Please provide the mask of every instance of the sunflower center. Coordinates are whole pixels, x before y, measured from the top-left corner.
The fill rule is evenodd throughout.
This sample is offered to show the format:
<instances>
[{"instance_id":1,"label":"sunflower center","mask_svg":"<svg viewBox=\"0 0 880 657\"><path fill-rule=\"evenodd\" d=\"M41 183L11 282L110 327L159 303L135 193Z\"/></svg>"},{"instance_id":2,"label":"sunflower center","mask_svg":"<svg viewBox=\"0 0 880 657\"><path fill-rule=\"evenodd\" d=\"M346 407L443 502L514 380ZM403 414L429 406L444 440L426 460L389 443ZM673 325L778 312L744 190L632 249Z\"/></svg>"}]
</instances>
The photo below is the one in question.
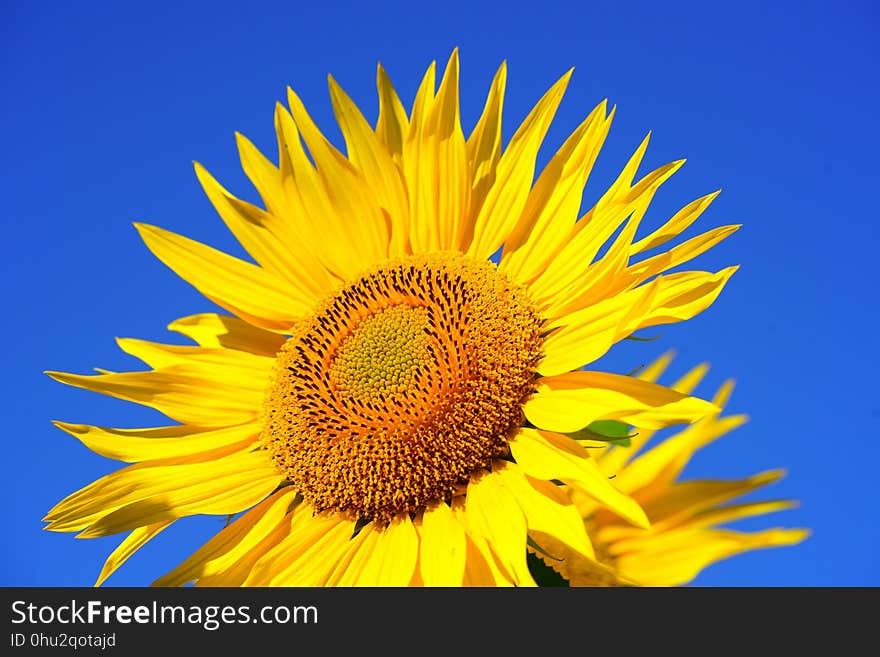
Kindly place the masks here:
<instances>
[{"instance_id":1,"label":"sunflower center","mask_svg":"<svg viewBox=\"0 0 880 657\"><path fill-rule=\"evenodd\" d=\"M493 264L452 253L433 253L386 262L353 281L319 305L313 314L299 323L279 353L265 401L262 440L280 470L317 509L345 512L365 519L386 520L402 512L415 512L430 502L449 498L473 474L507 452L507 440L522 423L521 405L534 390L535 367L541 355L542 321L522 288L510 282Z\"/></svg>"},{"instance_id":2,"label":"sunflower center","mask_svg":"<svg viewBox=\"0 0 880 657\"><path fill-rule=\"evenodd\" d=\"M342 342L330 366L331 381L341 395L354 397L363 401L380 398L386 395L400 394L413 385L418 369L428 360L428 337L425 330L429 325L428 313L425 308L402 305L394 305L379 311L360 322Z\"/></svg>"}]
</instances>

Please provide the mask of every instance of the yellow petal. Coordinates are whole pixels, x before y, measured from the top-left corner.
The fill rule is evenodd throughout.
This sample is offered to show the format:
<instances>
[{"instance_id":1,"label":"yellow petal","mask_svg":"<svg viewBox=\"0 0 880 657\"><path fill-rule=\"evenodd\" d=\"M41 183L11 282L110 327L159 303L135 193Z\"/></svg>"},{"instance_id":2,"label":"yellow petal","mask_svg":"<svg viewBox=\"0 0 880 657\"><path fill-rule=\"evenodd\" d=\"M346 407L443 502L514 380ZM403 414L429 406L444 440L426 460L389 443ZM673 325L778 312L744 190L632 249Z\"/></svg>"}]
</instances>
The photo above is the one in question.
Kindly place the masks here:
<instances>
[{"instance_id":1,"label":"yellow petal","mask_svg":"<svg viewBox=\"0 0 880 657\"><path fill-rule=\"evenodd\" d=\"M720 412L719 408L707 401L685 395L669 388L633 377L601 372L577 371L540 379L536 394L524 404L523 410L530 422L540 428L565 433L578 431L596 420L609 419L618 420L635 426L656 429L680 423L692 423L710 414Z\"/></svg>"},{"instance_id":2,"label":"yellow petal","mask_svg":"<svg viewBox=\"0 0 880 657\"><path fill-rule=\"evenodd\" d=\"M406 136L406 140L411 140L420 133L426 121L433 103L436 89L436 61L432 61L428 67L422 79L416 92L411 113L410 120L409 130Z\"/></svg>"},{"instance_id":3,"label":"yellow petal","mask_svg":"<svg viewBox=\"0 0 880 657\"><path fill-rule=\"evenodd\" d=\"M555 329L544 341L545 356L538 364L538 371L545 376L558 375L591 363L606 353L616 342L632 332L629 328L648 313L657 291L656 284L651 283L612 297L587 308L551 322L547 327Z\"/></svg>"},{"instance_id":4,"label":"yellow petal","mask_svg":"<svg viewBox=\"0 0 880 657\"><path fill-rule=\"evenodd\" d=\"M153 586L179 586L192 581L215 575L227 569L245 554L255 549L261 541L284 522L288 517L290 507L297 493L290 487L285 487L267 498L218 532L201 547L178 566L155 581Z\"/></svg>"},{"instance_id":5,"label":"yellow petal","mask_svg":"<svg viewBox=\"0 0 880 657\"><path fill-rule=\"evenodd\" d=\"M650 282L630 290L612 296L591 306L558 317L549 322L548 328L557 328L544 340L545 356L538 366L539 372L548 377L575 369L592 362L605 354L614 343L642 328L690 319L710 306L738 267L730 267L716 273L704 272L685 272L658 276Z\"/></svg>"},{"instance_id":6,"label":"yellow petal","mask_svg":"<svg viewBox=\"0 0 880 657\"><path fill-rule=\"evenodd\" d=\"M241 164L243 170L260 195L272 221L272 232L277 236L290 234L289 227L279 218L292 216L290 200L284 189L282 171L285 165L283 154L280 152L281 168L277 167L265 157L249 139L236 131L235 136Z\"/></svg>"},{"instance_id":7,"label":"yellow petal","mask_svg":"<svg viewBox=\"0 0 880 657\"><path fill-rule=\"evenodd\" d=\"M652 483L659 485L669 484L679 475L695 452L701 448L745 423L748 418L743 415L735 415L719 419L708 418L672 436L630 462L624 471L619 474L618 486L623 490L632 491Z\"/></svg>"},{"instance_id":8,"label":"yellow petal","mask_svg":"<svg viewBox=\"0 0 880 657\"><path fill-rule=\"evenodd\" d=\"M668 350L642 369L638 371L636 375L639 379L650 382L655 382L665 373L675 356L675 350ZM679 389L675 386L670 386L675 389ZM689 390L681 392L691 392Z\"/></svg>"},{"instance_id":9,"label":"yellow petal","mask_svg":"<svg viewBox=\"0 0 880 657\"><path fill-rule=\"evenodd\" d=\"M203 347L232 349L274 358L285 341L284 337L275 333L263 330L236 317L209 313L204 313L180 318L170 323L167 328L190 338Z\"/></svg>"},{"instance_id":10,"label":"yellow petal","mask_svg":"<svg viewBox=\"0 0 880 657\"><path fill-rule=\"evenodd\" d=\"M156 371L113 373L90 376L56 372L46 372L49 376L63 383L151 407L179 422L204 426L226 426L250 423L258 419L263 397L254 390L238 386L232 381L223 381L207 376L204 368L189 366L175 366Z\"/></svg>"},{"instance_id":11,"label":"yellow petal","mask_svg":"<svg viewBox=\"0 0 880 657\"><path fill-rule=\"evenodd\" d=\"M647 209L647 205L636 208L617 237L610 246L603 257L589 266L581 278L572 284L576 291L564 301L557 297L547 311L547 317L555 317L593 305L635 286L637 277L627 268L629 247L637 229Z\"/></svg>"},{"instance_id":12,"label":"yellow petal","mask_svg":"<svg viewBox=\"0 0 880 657\"><path fill-rule=\"evenodd\" d=\"M465 571L463 585L467 587L511 587L515 584L499 569L492 552L486 540L479 536L467 535L467 551Z\"/></svg>"},{"instance_id":13,"label":"yellow petal","mask_svg":"<svg viewBox=\"0 0 880 657\"><path fill-rule=\"evenodd\" d=\"M709 307L715 300L730 278L739 268L735 266L726 268L716 273L706 272L684 272L660 276L654 279L657 286L657 293L652 301L651 308L640 320L634 317L626 330L635 330L652 326L677 322L690 319Z\"/></svg>"},{"instance_id":14,"label":"yellow petal","mask_svg":"<svg viewBox=\"0 0 880 657\"><path fill-rule=\"evenodd\" d=\"M328 571L326 564L304 564L307 571L308 581L319 583L326 586L349 587L356 585L361 574L368 565L369 561L376 556L380 534L375 524L371 522L361 528L357 534L344 543L339 538L339 544L330 548L333 561Z\"/></svg>"},{"instance_id":15,"label":"yellow petal","mask_svg":"<svg viewBox=\"0 0 880 657\"><path fill-rule=\"evenodd\" d=\"M432 152L433 169L436 174L432 194L436 200L436 225L437 245L440 250L460 250L464 237L472 233L472 217L467 214L471 184L468 165L468 155L460 118L458 48L451 55L439 87L426 128L427 136L431 146L428 152ZM424 169L419 175L424 176Z\"/></svg>"},{"instance_id":16,"label":"yellow petal","mask_svg":"<svg viewBox=\"0 0 880 657\"><path fill-rule=\"evenodd\" d=\"M463 581L467 548L465 531L455 518L449 506L444 501L425 509L420 527L421 540L420 545L420 570L425 586L461 586Z\"/></svg>"},{"instance_id":17,"label":"yellow petal","mask_svg":"<svg viewBox=\"0 0 880 657\"><path fill-rule=\"evenodd\" d=\"M403 148L403 140L409 129L409 121L404 108L384 68L379 64L377 68L377 87L379 99L379 113L376 128L376 134L386 145L392 155L399 162L402 156Z\"/></svg>"},{"instance_id":18,"label":"yellow petal","mask_svg":"<svg viewBox=\"0 0 880 657\"><path fill-rule=\"evenodd\" d=\"M688 527L708 527L727 523L747 518L764 515L780 511L797 508L798 503L791 500L768 500L770 501L755 502L726 505L702 511L693 515L686 523Z\"/></svg>"},{"instance_id":19,"label":"yellow petal","mask_svg":"<svg viewBox=\"0 0 880 657\"><path fill-rule=\"evenodd\" d=\"M267 330L279 332L288 331L297 317L309 312L312 307L290 296L287 285L270 272L177 234L144 224L135 224L147 246L156 257L212 301L247 321Z\"/></svg>"},{"instance_id":20,"label":"yellow petal","mask_svg":"<svg viewBox=\"0 0 880 657\"><path fill-rule=\"evenodd\" d=\"M107 558L95 583L96 587L100 585L139 549L150 540L175 521L169 520L134 529Z\"/></svg>"},{"instance_id":21,"label":"yellow petal","mask_svg":"<svg viewBox=\"0 0 880 657\"><path fill-rule=\"evenodd\" d=\"M453 50L436 97L432 100L429 93L434 87L423 86L420 91L409 135L404 146L404 167L411 210L409 234L413 253L457 249L463 229L470 185L467 166L467 154L459 117L458 82L459 64L457 50Z\"/></svg>"},{"instance_id":22,"label":"yellow petal","mask_svg":"<svg viewBox=\"0 0 880 657\"><path fill-rule=\"evenodd\" d=\"M315 255L329 271L344 280L353 278L376 261L386 258L388 250L389 223L358 170L328 142L309 116L298 96L288 89L288 96L294 117L281 107L276 108L276 128L283 135L284 153L289 163L283 170L285 190L293 205L298 229L302 235L302 243L309 245L321 244L321 249L315 249ZM312 164L303 147L300 137L306 142L317 169Z\"/></svg>"},{"instance_id":23,"label":"yellow petal","mask_svg":"<svg viewBox=\"0 0 880 657\"><path fill-rule=\"evenodd\" d=\"M329 80L331 98L335 113L346 143L349 159L363 174L365 182L372 190L380 207L386 212L391 221L392 231L392 248L390 255L402 255L410 252L408 238L409 209L406 190L401 172L387 147L374 132L355 104L331 76Z\"/></svg>"},{"instance_id":24,"label":"yellow petal","mask_svg":"<svg viewBox=\"0 0 880 657\"><path fill-rule=\"evenodd\" d=\"M521 216L504 246L501 268L517 281L528 283L535 279L561 249L577 220L582 200L584 186L610 127L611 117L606 118L606 102L602 101L590 114L566 141L542 172L530 193Z\"/></svg>"},{"instance_id":25,"label":"yellow petal","mask_svg":"<svg viewBox=\"0 0 880 657\"><path fill-rule=\"evenodd\" d=\"M655 275L689 261L708 250L736 232L742 226L738 224L719 227L706 232L676 246L666 252L644 260L631 266L628 271L631 275L641 281L645 280Z\"/></svg>"},{"instance_id":26,"label":"yellow petal","mask_svg":"<svg viewBox=\"0 0 880 657\"><path fill-rule=\"evenodd\" d=\"M467 494L464 509L468 534L480 538L485 541L495 558L498 565L508 578L518 586L535 586L534 581L528 569L526 559L527 527L525 519L513 496L496 473L487 473L478 477L472 477L467 489Z\"/></svg>"},{"instance_id":27,"label":"yellow petal","mask_svg":"<svg viewBox=\"0 0 880 657\"><path fill-rule=\"evenodd\" d=\"M605 474L617 476L622 467L635 456L650 440L654 436L654 431L647 429L641 429L631 438L629 447L614 447L607 449L597 458L601 469ZM690 370L676 382L669 387L683 394L689 394L696 388L709 369L708 363L701 363ZM655 382L670 363L673 355L671 351L665 354L638 374L638 378L650 382ZM711 402L720 408L723 406L716 395Z\"/></svg>"},{"instance_id":28,"label":"yellow petal","mask_svg":"<svg viewBox=\"0 0 880 657\"><path fill-rule=\"evenodd\" d=\"M280 221L267 212L251 204L237 198L220 185L202 165L196 163L195 168L197 176L206 194L220 216L238 240L262 267L279 278L288 282L287 292L303 304L312 305L323 296L330 279L305 243L292 242L289 231L277 225Z\"/></svg>"},{"instance_id":29,"label":"yellow petal","mask_svg":"<svg viewBox=\"0 0 880 657\"><path fill-rule=\"evenodd\" d=\"M802 541L809 535L808 531L797 529L771 529L750 534L723 530L686 530L668 533L644 544L639 551L620 556L617 561L617 567L622 573L643 585L652 586L676 586L688 583L706 567L714 563L743 552L755 549L793 545Z\"/></svg>"},{"instance_id":30,"label":"yellow petal","mask_svg":"<svg viewBox=\"0 0 880 657\"><path fill-rule=\"evenodd\" d=\"M390 222L380 207L375 194L360 172L324 137L309 115L302 102L292 89L288 88L289 105L295 122L313 158L326 194L326 198L333 210L336 224L334 238L347 239L357 248L357 264L361 270L374 263L388 257L390 233ZM333 226L334 222L329 222L329 226Z\"/></svg>"},{"instance_id":31,"label":"yellow petal","mask_svg":"<svg viewBox=\"0 0 880 657\"><path fill-rule=\"evenodd\" d=\"M116 429L54 421L56 426L78 439L91 450L103 456L121 461L134 462L162 459L173 459L202 460L246 449L258 440L260 429L259 424L250 424L214 429L181 425L143 429Z\"/></svg>"},{"instance_id":32,"label":"yellow petal","mask_svg":"<svg viewBox=\"0 0 880 657\"><path fill-rule=\"evenodd\" d=\"M184 367L199 372L204 378L221 381L234 381L243 388L259 391L263 391L270 376L274 361L273 357L261 356L247 352L220 348L216 349L193 346L172 345L128 338L118 338L117 343L123 351L139 359L156 370L178 366Z\"/></svg>"},{"instance_id":33,"label":"yellow petal","mask_svg":"<svg viewBox=\"0 0 880 657\"><path fill-rule=\"evenodd\" d=\"M545 564L553 569L568 581L570 587L592 587L631 586L636 583L622 577L610 566L591 558L587 558L578 552L561 543L557 543L552 557L545 555L530 548Z\"/></svg>"},{"instance_id":34,"label":"yellow petal","mask_svg":"<svg viewBox=\"0 0 880 657\"><path fill-rule=\"evenodd\" d=\"M694 480L662 485L661 491L646 491L646 494L639 493L639 499L646 498L645 505L651 516L661 522L682 522L682 518L687 518L735 498L740 497L777 481L785 475L784 470L777 469L760 473L744 479L727 481L719 480Z\"/></svg>"},{"instance_id":35,"label":"yellow petal","mask_svg":"<svg viewBox=\"0 0 880 657\"><path fill-rule=\"evenodd\" d=\"M355 244L343 225L328 197L326 188L303 147L299 131L290 113L279 102L275 109L275 127L279 140L280 166L278 182L281 186L291 208L284 216L294 219L286 221L286 225L292 234L291 243L312 245L321 244L322 248L314 250L314 254L331 276L339 282L356 274L364 268Z\"/></svg>"},{"instance_id":36,"label":"yellow petal","mask_svg":"<svg viewBox=\"0 0 880 657\"><path fill-rule=\"evenodd\" d=\"M401 587L409 584L414 572L419 552L419 540L412 522L407 514L402 514L390 522L387 527L380 529L371 529L376 535L375 544L370 546L367 552L367 557L355 574L352 586L390 586ZM352 572L353 568L349 566L348 570Z\"/></svg>"},{"instance_id":37,"label":"yellow petal","mask_svg":"<svg viewBox=\"0 0 880 657\"><path fill-rule=\"evenodd\" d=\"M533 295L542 298L550 298L561 289L565 288L570 280L583 272L599 251L601 247L638 204L645 205L644 192L650 192L650 188L641 183L631 190L630 186L648 145L650 132L627 163L615 181L596 203L570 230L566 242L556 255L555 259L530 286ZM637 189L644 193L632 193Z\"/></svg>"},{"instance_id":38,"label":"yellow petal","mask_svg":"<svg viewBox=\"0 0 880 657\"><path fill-rule=\"evenodd\" d=\"M468 254L477 258L487 258L498 249L510 233L524 207L533 180L537 153L562 97L571 75L570 70L548 90L519 127L501 157L497 167L495 181L489 190L474 223L473 239L468 249Z\"/></svg>"},{"instance_id":39,"label":"yellow petal","mask_svg":"<svg viewBox=\"0 0 880 657\"><path fill-rule=\"evenodd\" d=\"M575 485L611 511L638 526L645 527L649 525L647 517L639 505L631 498L615 488L611 481L601 473L590 455L575 441L563 436L549 432L523 428L510 443L511 453L522 472L535 479L552 480L556 479Z\"/></svg>"},{"instance_id":40,"label":"yellow petal","mask_svg":"<svg viewBox=\"0 0 880 657\"><path fill-rule=\"evenodd\" d=\"M683 394L689 394L693 392L709 371L709 363L703 362L693 367L684 375L669 387ZM713 399L713 403L720 408L723 406Z\"/></svg>"},{"instance_id":41,"label":"yellow petal","mask_svg":"<svg viewBox=\"0 0 880 657\"><path fill-rule=\"evenodd\" d=\"M289 535L294 518L304 514L302 504L292 509L274 528L269 528L267 533L256 543L244 551L236 550L236 556L214 574L204 575L195 580L194 585L200 587L239 587L244 586L256 563L265 555Z\"/></svg>"},{"instance_id":42,"label":"yellow petal","mask_svg":"<svg viewBox=\"0 0 880 657\"><path fill-rule=\"evenodd\" d=\"M513 464L505 463L495 470L515 499L526 519L529 535L542 547L554 554L553 550L560 542L565 544L569 551L574 551L586 558L595 558L594 551L586 533L583 520L567 495L551 482L528 478Z\"/></svg>"},{"instance_id":43,"label":"yellow petal","mask_svg":"<svg viewBox=\"0 0 880 657\"><path fill-rule=\"evenodd\" d=\"M485 199L486 194L495 181L497 165L502 154L502 116L507 70L506 62L502 62L492 82L483 111L474 129L467 140L467 150L469 174L472 187L466 216L470 218L476 217ZM473 226L471 223L463 236L461 244L462 249L471 243Z\"/></svg>"},{"instance_id":44,"label":"yellow petal","mask_svg":"<svg viewBox=\"0 0 880 657\"><path fill-rule=\"evenodd\" d=\"M529 287L537 303L547 306L546 314L552 318L572 312L636 285L638 280L624 269L628 261L631 241L657 190L667 180L684 164L683 159L662 166L643 177L630 189L626 183L632 176L625 171L615 184L575 226L556 256ZM628 225L602 258L596 258L607 241L625 220ZM574 296L569 292L573 289L579 292Z\"/></svg>"},{"instance_id":45,"label":"yellow petal","mask_svg":"<svg viewBox=\"0 0 880 657\"><path fill-rule=\"evenodd\" d=\"M148 462L132 465L107 475L60 501L43 519L51 523L45 528L55 531L82 531L81 537L101 536L133 529L140 526L200 513L224 515L239 512L257 503L272 491L283 479L269 458L262 452L245 452L201 462L170 465L164 460L158 465Z\"/></svg>"},{"instance_id":46,"label":"yellow petal","mask_svg":"<svg viewBox=\"0 0 880 657\"><path fill-rule=\"evenodd\" d=\"M322 586L348 547L354 530L354 522L336 514L319 513L292 524L289 535L259 559L245 582L246 586Z\"/></svg>"},{"instance_id":47,"label":"yellow petal","mask_svg":"<svg viewBox=\"0 0 880 657\"><path fill-rule=\"evenodd\" d=\"M694 222L720 193L719 190L693 201L680 210L661 227L632 245L632 255L649 250L663 244L682 233Z\"/></svg>"}]
</instances>

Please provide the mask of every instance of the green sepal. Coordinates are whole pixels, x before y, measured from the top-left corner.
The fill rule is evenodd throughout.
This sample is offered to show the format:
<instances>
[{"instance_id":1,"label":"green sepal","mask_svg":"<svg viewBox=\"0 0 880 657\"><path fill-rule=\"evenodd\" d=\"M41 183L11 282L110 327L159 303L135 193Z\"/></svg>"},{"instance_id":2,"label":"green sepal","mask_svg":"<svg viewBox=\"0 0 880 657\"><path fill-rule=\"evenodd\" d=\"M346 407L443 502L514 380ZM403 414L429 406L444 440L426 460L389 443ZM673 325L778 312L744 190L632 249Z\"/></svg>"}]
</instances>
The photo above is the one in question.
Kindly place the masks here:
<instances>
[{"instance_id":1,"label":"green sepal","mask_svg":"<svg viewBox=\"0 0 880 657\"><path fill-rule=\"evenodd\" d=\"M642 337L633 335L627 336L624 339L640 342L652 342L657 340L662 337L662 333L661 333L653 337Z\"/></svg>"}]
</instances>

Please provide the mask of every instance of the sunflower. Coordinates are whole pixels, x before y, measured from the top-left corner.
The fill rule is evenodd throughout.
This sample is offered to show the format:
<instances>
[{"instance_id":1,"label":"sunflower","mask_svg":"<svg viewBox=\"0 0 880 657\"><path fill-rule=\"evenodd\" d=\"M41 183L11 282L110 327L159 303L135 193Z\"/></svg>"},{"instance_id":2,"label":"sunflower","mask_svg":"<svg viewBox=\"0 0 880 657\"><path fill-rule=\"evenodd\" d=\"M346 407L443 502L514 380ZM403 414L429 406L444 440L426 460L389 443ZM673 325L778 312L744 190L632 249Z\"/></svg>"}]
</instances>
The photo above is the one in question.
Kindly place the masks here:
<instances>
[{"instance_id":1,"label":"sunflower","mask_svg":"<svg viewBox=\"0 0 880 657\"><path fill-rule=\"evenodd\" d=\"M97 454L131 463L63 499L46 515L47 529L94 537L130 532L105 563L98 584L150 539L180 518L200 513L235 518L156 585L535 585L527 561L527 545L596 558L577 508L558 486L559 481L576 488L627 523L648 527L644 509L603 473L577 433L600 419L647 429L694 422L718 409L711 403L635 377L580 369L641 328L687 320L710 306L735 270L668 272L732 234L739 226L717 228L649 257L641 255L674 239L706 209L717 193L690 202L660 227L637 240L634 236L656 191L684 162L671 162L636 180L647 136L594 207L579 217L584 185L615 115L603 101L585 118L534 180L538 150L569 81L571 70L551 86L502 149L502 112L507 66L498 68L478 123L466 138L460 122L458 53L454 50L437 87L434 63L427 70L408 114L381 65L378 72L379 111L375 129L331 77L331 99L346 146L345 155L323 136L297 95L288 89L289 109L276 105L277 166L237 134L242 167L262 198L263 207L238 199L197 163L195 174L223 221L255 262L248 262L156 226L135 224L148 248L178 275L230 314L202 313L173 321L168 328L195 341L187 346L120 338L120 348L148 365L144 372L48 373L63 383L152 407L174 421L166 427L123 429L56 422Z\"/></svg>"},{"instance_id":2,"label":"sunflower","mask_svg":"<svg viewBox=\"0 0 880 657\"><path fill-rule=\"evenodd\" d=\"M810 535L807 529L773 528L755 532L742 532L723 527L726 523L792 508L797 504L790 500L770 500L731 504L727 503L776 481L786 473L782 470L771 470L740 480L677 480L695 452L743 424L748 418L743 415L722 416L713 414L643 451L655 432L643 431L625 439L628 445L606 446L597 458L600 471L613 477L617 488L635 499L645 511L651 523L650 528L641 528L625 523L596 504L575 487L567 487L571 497L583 518L598 558L587 560L570 551L551 556L533 551L534 556L542 558L545 577L548 566L574 586L616 585L677 586L689 583L707 566L745 551L798 544ZM707 372L708 366L702 363L686 374L671 387L684 394L692 392ZM673 354L666 353L639 376L644 381L655 381L669 365ZM733 390L733 380L728 380L716 391L713 402L722 409L726 405Z\"/></svg>"}]
</instances>

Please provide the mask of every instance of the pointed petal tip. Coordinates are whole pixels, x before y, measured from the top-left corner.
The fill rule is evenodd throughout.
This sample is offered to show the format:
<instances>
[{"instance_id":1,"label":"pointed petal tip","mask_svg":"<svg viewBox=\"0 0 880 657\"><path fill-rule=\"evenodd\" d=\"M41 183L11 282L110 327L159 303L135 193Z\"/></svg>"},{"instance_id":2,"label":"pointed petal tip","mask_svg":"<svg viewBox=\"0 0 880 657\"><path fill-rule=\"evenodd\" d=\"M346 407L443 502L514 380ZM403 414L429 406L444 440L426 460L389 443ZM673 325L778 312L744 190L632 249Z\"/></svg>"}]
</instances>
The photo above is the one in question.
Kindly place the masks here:
<instances>
[{"instance_id":1,"label":"pointed petal tip","mask_svg":"<svg viewBox=\"0 0 880 657\"><path fill-rule=\"evenodd\" d=\"M239 149L251 147L254 147L252 142L243 133L239 131L235 131L234 134L236 143L236 147Z\"/></svg>"},{"instance_id":2,"label":"pointed petal tip","mask_svg":"<svg viewBox=\"0 0 880 657\"><path fill-rule=\"evenodd\" d=\"M787 474L787 470L783 468L776 468L759 473L752 478L756 483L765 484L774 483L784 478Z\"/></svg>"},{"instance_id":3,"label":"pointed petal tip","mask_svg":"<svg viewBox=\"0 0 880 657\"><path fill-rule=\"evenodd\" d=\"M71 376L69 373L58 371L47 370L43 372L43 373L53 379L53 380L65 383L65 379Z\"/></svg>"},{"instance_id":4,"label":"pointed petal tip","mask_svg":"<svg viewBox=\"0 0 880 657\"><path fill-rule=\"evenodd\" d=\"M71 435L76 436L87 433L88 427L87 425L71 423L57 420L51 420L51 423L57 428Z\"/></svg>"},{"instance_id":5,"label":"pointed petal tip","mask_svg":"<svg viewBox=\"0 0 880 657\"><path fill-rule=\"evenodd\" d=\"M757 535L761 537L766 537L764 543L767 547L782 546L792 546L801 543L812 535L812 530L805 528L792 528L776 527L762 531Z\"/></svg>"},{"instance_id":6,"label":"pointed petal tip","mask_svg":"<svg viewBox=\"0 0 880 657\"><path fill-rule=\"evenodd\" d=\"M647 530L650 529L651 525L650 521L647 515L640 505L637 506L638 512L634 510L629 519L636 527Z\"/></svg>"},{"instance_id":7,"label":"pointed petal tip","mask_svg":"<svg viewBox=\"0 0 880 657\"><path fill-rule=\"evenodd\" d=\"M799 543L805 540L810 537L813 533L811 529L805 528L796 528L788 530L788 531L794 542L795 543Z\"/></svg>"},{"instance_id":8,"label":"pointed petal tip","mask_svg":"<svg viewBox=\"0 0 880 657\"><path fill-rule=\"evenodd\" d=\"M143 222L136 221L132 223L132 224L138 232L142 239L146 239L146 235L150 233L154 232L159 229L154 225Z\"/></svg>"}]
</instances>

